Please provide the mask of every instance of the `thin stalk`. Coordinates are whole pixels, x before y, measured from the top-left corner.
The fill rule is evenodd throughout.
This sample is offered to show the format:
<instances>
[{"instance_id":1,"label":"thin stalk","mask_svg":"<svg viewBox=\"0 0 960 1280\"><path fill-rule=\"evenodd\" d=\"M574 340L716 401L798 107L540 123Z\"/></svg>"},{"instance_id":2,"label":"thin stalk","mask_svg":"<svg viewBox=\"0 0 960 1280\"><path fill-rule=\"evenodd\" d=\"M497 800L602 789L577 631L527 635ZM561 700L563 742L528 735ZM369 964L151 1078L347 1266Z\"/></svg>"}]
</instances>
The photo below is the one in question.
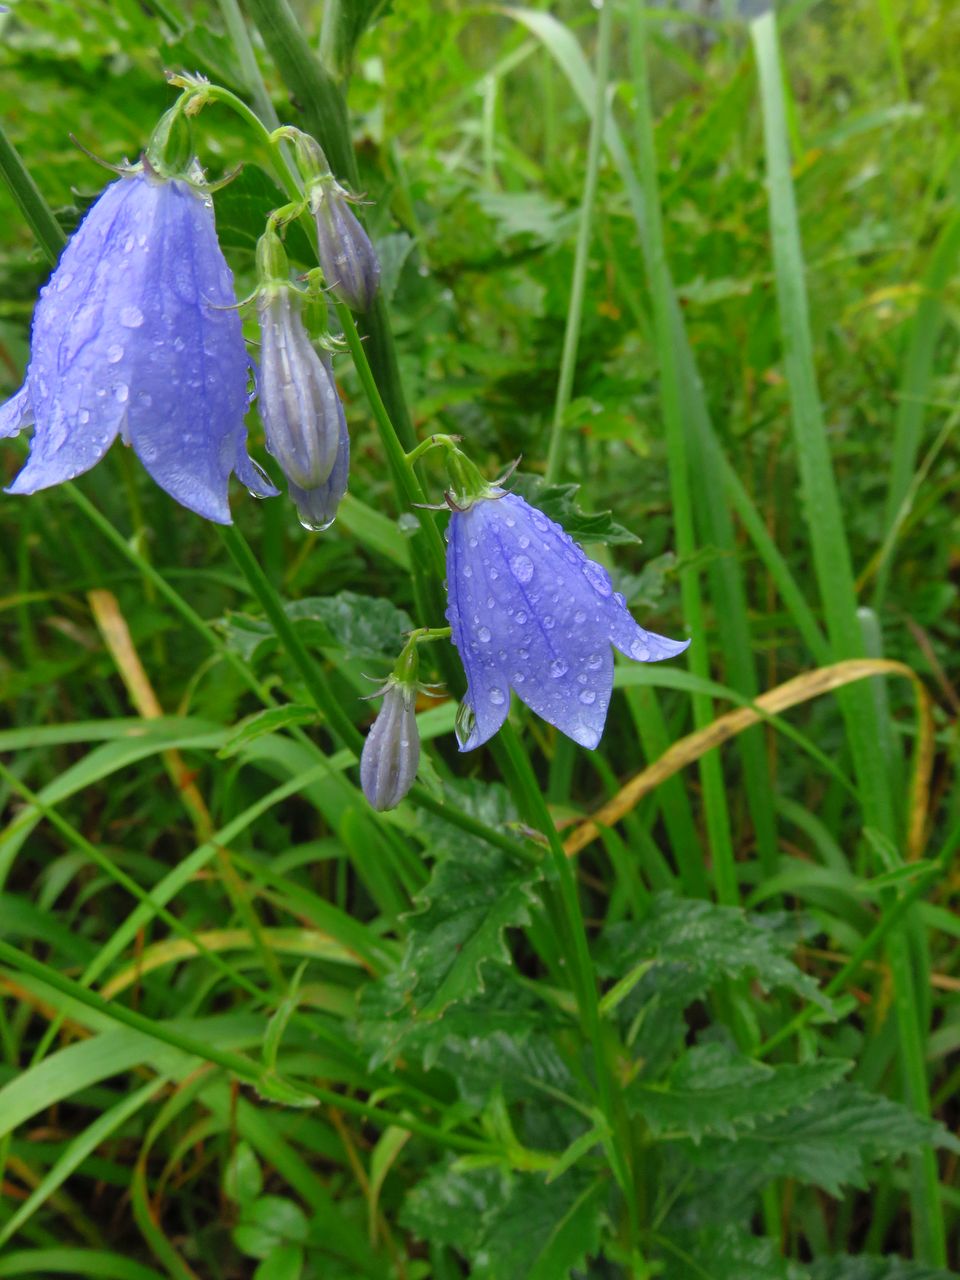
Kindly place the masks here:
<instances>
[{"instance_id":1,"label":"thin stalk","mask_svg":"<svg viewBox=\"0 0 960 1280\"><path fill-rule=\"evenodd\" d=\"M615 6L614 0L600 0L595 73L596 85L594 108L592 114L571 289L556 397L548 448L545 476L548 484L556 481L562 472L565 419L571 396L581 329L586 278L593 228L600 161L602 152L607 108L606 104L613 22Z\"/></svg>"},{"instance_id":2,"label":"thin stalk","mask_svg":"<svg viewBox=\"0 0 960 1280\"><path fill-rule=\"evenodd\" d=\"M690 481L690 466L684 425L680 362L673 314L672 292L663 233L647 60L646 18L641 5L631 6L631 51L636 91L635 107L652 296L660 372L660 399L666 434L677 549L682 560L689 561L697 546ZM740 899L722 769L717 753L707 753L700 761L706 819L718 899L724 904L736 904ZM689 660L696 675L707 680L709 673L704 610L696 568L690 564L680 573L681 593L686 622L694 637ZM714 720L712 700L705 694L693 694L692 703L696 728L703 728Z\"/></svg>"},{"instance_id":3,"label":"thin stalk","mask_svg":"<svg viewBox=\"0 0 960 1280\"><path fill-rule=\"evenodd\" d=\"M15 148L0 124L0 174L34 234L41 248L51 264L56 264L66 243L66 236Z\"/></svg>"},{"instance_id":4,"label":"thin stalk","mask_svg":"<svg viewBox=\"0 0 960 1280\"><path fill-rule=\"evenodd\" d=\"M239 61L245 87L253 101L257 115L271 131L277 128L280 122L260 72L253 46L237 0L218 0L226 29Z\"/></svg>"}]
</instances>

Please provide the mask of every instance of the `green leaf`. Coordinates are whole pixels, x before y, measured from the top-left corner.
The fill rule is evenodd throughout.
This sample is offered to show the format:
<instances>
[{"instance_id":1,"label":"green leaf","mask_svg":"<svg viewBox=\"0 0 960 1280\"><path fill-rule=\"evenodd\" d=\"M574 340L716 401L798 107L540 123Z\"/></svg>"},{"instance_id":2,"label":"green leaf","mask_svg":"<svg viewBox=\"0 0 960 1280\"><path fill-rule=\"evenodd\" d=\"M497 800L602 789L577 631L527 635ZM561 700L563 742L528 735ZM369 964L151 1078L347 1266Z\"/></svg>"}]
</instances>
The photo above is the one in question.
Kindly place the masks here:
<instances>
[{"instance_id":1,"label":"green leaf","mask_svg":"<svg viewBox=\"0 0 960 1280\"><path fill-rule=\"evenodd\" d=\"M541 476L524 473L515 475L510 485L511 489L562 526L571 537L580 542L614 544L637 543L641 539L614 520L610 511L588 514L580 510L575 501L575 496L579 488L579 484L547 484Z\"/></svg>"},{"instance_id":2,"label":"green leaf","mask_svg":"<svg viewBox=\"0 0 960 1280\"><path fill-rule=\"evenodd\" d=\"M298 1280L302 1274L304 1259L304 1251L299 1245L289 1244L275 1249L259 1264L254 1273L253 1280Z\"/></svg>"},{"instance_id":3,"label":"green leaf","mask_svg":"<svg viewBox=\"0 0 960 1280\"><path fill-rule=\"evenodd\" d=\"M402 1011L418 1021L438 1019L451 1004L471 998L484 991L484 970L494 965L505 966L512 960L504 938L505 929L528 925L539 871L527 863L514 863L504 851L429 814L420 816L424 842L436 859L429 882L414 899L417 911L405 917L408 930L405 951L398 970L380 985L375 1001L382 1016ZM495 827L515 817L503 788L462 784L449 788L459 806ZM393 1051L385 1043L374 1060Z\"/></svg>"},{"instance_id":4,"label":"green leaf","mask_svg":"<svg viewBox=\"0 0 960 1280\"><path fill-rule=\"evenodd\" d=\"M598 1250L608 1184L578 1177L574 1171L549 1184L542 1175L514 1175L491 1169L463 1169L447 1163L424 1180L409 1194L400 1220L418 1236L456 1248L470 1263L472 1280L561 1280Z\"/></svg>"},{"instance_id":5,"label":"green leaf","mask_svg":"<svg viewBox=\"0 0 960 1280\"><path fill-rule=\"evenodd\" d=\"M284 608L306 644L311 647L342 650L349 658L393 660L404 643L404 634L412 629L413 624L408 614L386 598L365 596L351 591L343 591L333 596L308 598L298 601L285 603ZM248 662L255 661L277 643L275 632L267 619L239 613L229 613L218 624L228 645Z\"/></svg>"},{"instance_id":6,"label":"green leaf","mask_svg":"<svg viewBox=\"0 0 960 1280\"><path fill-rule=\"evenodd\" d=\"M293 1201L277 1196L265 1196L244 1207L240 1221L233 1231L234 1242L241 1251L251 1256L266 1259L276 1250L286 1244L299 1244L306 1240L309 1233L309 1222L302 1209Z\"/></svg>"},{"instance_id":7,"label":"green leaf","mask_svg":"<svg viewBox=\"0 0 960 1280\"><path fill-rule=\"evenodd\" d=\"M807 1272L800 1266L781 1256L775 1244L767 1238L756 1237L732 1225L706 1227L696 1232L684 1232L670 1237L669 1244L662 1249L663 1269L660 1280L777 1280L807 1280Z\"/></svg>"},{"instance_id":8,"label":"green leaf","mask_svg":"<svg viewBox=\"0 0 960 1280\"><path fill-rule=\"evenodd\" d=\"M960 1143L939 1125L882 1096L873 1095L855 1085L843 1083L816 1095L808 1104L764 1125L762 1133L741 1135L733 1142L708 1137L698 1148L691 1143L687 1150L694 1163L714 1169L738 1167L762 1178L789 1177L820 1187L838 1197L844 1185L866 1186L866 1167L877 1160L890 1159L937 1145L960 1151Z\"/></svg>"},{"instance_id":9,"label":"green leaf","mask_svg":"<svg viewBox=\"0 0 960 1280\"><path fill-rule=\"evenodd\" d=\"M873 1257L862 1255L858 1256L840 1256L819 1260L809 1266L810 1280L955 1280L955 1273L920 1262L907 1260L897 1257Z\"/></svg>"},{"instance_id":10,"label":"green leaf","mask_svg":"<svg viewBox=\"0 0 960 1280\"><path fill-rule=\"evenodd\" d=\"M263 1180L259 1162L249 1144L240 1140L233 1151L225 1169L223 1177L223 1192L228 1198L241 1204L255 1201L262 1191Z\"/></svg>"},{"instance_id":11,"label":"green leaf","mask_svg":"<svg viewBox=\"0 0 960 1280\"><path fill-rule=\"evenodd\" d=\"M734 1138L740 1133L755 1129L761 1122L789 1112L836 1083L851 1068L851 1063L838 1059L774 1067L739 1056L722 1043L697 1046L682 1054L664 1084L636 1080L628 1091L628 1103L643 1115L655 1135L676 1130L698 1143L706 1134Z\"/></svg>"},{"instance_id":12,"label":"green leaf","mask_svg":"<svg viewBox=\"0 0 960 1280\"><path fill-rule=\"evenodd\" d=\"M255 739L292 725L314 723L318 719L316 708L305 704L289 703L284 705L266 709L247 717L238 723L218 754L219 758L227 758L235 754L239 749Z\"/></svg>"},{"instance_id":13,"label":"green leaf","mask_svg":"<svg viewBox=\"0 0 960 1280\"><path fill-rule=\"evenodd\" d=\"M598 968L608 976L619 977L644 960L654 960L654 965L635 990L648 1000L655 992L661 1000L684 1006L698 1000L723 979L752 979L765 989L786 988L830 1011L832 1007L815 982L788 957L793 939L776 932L772 916L750 916L738 908L718 906L698 899L681 899L663 892L652 897L645 915L636 922L616 924L604 932L598 952Z\"/></svg>"}]
</instances>

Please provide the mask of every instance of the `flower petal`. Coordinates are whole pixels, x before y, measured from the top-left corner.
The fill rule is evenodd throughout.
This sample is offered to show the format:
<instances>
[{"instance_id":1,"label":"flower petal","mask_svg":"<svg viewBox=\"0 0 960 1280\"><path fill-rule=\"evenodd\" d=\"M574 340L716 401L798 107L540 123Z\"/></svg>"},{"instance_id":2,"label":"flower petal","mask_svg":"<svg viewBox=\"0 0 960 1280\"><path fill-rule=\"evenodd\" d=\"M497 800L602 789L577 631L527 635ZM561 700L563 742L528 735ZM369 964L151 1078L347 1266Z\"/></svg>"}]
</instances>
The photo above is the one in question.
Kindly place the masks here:
<instances>
[{"instance_id":1,"label":"flower petal","mask_svg":"<svg viewBox=\"0 0 960 1280\"><path fill-rule=\"evenodd\" d=\"M636 661L647 662L660 661L677 656L689 647L690 640L676 641L645 630L633 618L624 605L617 600L615 610L611 611L611 625L610 638L617 649L627 657Z\"/></svg>"},{"instance_id":2,"label":"flower petal","mask_svg":"<svg viewBox=\"0 0 960 1280\"><path fill-rule=\"evenodd\" d=\"M468 515L475 514L489 600L493 597L497 617L492 641L507 655L507 673L511 686L530 709L582 745L595 748L603 731L612 690L613 670L604 598L597 595L584 571L586 557L557 525L514 495L476 505Z\"/></svg>"},{"instance_id":3,"label":"flower petal","mask_svg":"<svg viewBox=\"0 0 960 1280\"><path fill-rule=\"evenodd\" d=\"M0 408L0 438L7 438L16 436L23 427L33 425L33 410L28 381L25 381L22 387L7 401Z\"/></svg>"},{"instance_id":4,"label":"flower petal","mask_svg":"<svg viewBox=\"0 0 960 1280\"><path fill-rule=\"evenodd\" d=\"M228 481L244 446L249 365L231 275L217 242L212 209L208 201L177 180L157 186L155 222L149 245L149 272L126 288L119 287L111 305L139 321L129 336L137 357L136 384L130 399L127 427L130 442L153 479L183 505L212 520L229 524Z\"/></svg>"},{"instance_id":5,"label":"flower petal","mask_svg":"<svg viewBox=\"0 0 960 1280\"><path fill-rule=\"evenodd\" d=\"M470 518L477 509L473 508L468 512L454 514L450 521L447 554L448 601L446 615L452 629L452 639L459 652L467 678L468 689L465 701L473 711L474 722L467 737L460 745L461 751L471 750L483 744L500 729L509 711L509 682L498 654L501 646L491 646L492 628L498 621L496 614L490 611L488 626L485 620L489 607L478 538Z\"/></svg>"}]
</instances>

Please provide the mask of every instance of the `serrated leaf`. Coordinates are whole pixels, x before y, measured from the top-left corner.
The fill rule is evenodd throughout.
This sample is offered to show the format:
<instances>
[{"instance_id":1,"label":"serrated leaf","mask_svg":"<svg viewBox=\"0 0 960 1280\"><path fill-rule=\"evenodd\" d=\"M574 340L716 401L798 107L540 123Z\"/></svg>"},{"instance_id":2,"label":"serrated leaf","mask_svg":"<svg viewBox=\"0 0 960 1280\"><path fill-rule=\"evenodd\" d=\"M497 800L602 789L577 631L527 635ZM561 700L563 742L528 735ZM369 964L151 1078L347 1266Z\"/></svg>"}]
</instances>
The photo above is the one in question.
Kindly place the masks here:
<instances>
[{"instance_id":1,"label":"serrated leaf","mask_svg":"<svg viewBox=\"0 0 960 1280\"><path fill-rule=\"evenodd\" d=\"M547 484L542 477L526 473L518 473L511 481L510 488L549 517L561 524L568 534L578 542L615 544L638 543L640 538L614 520L610 511L589 514L582 511L575 502L575 496L580 486L576 484Z\"/></svg>"},{"instance_id":2,"label":"serrated leaf","mask_svg":"<svg viewBox=\"0 0 960 1280\"><path fill-rule=\"evenodd\" d=\"M308 646L324 649L340 649L350 658L373 660L395 659L404 642L404 634L412 629L413 624L408 614L385 598L368 596L346 590L327 597L312 597L284 604L285 611ZM258 659L277 642L272 626L266 619L240 613L229 613L217 623L228 645L248 662Z\"/></svg>"},{"instance_id":3,"label":"serrated leaf","mask_svg":"<svg viewBox=\"0 0 960 1280\"><path fill-rule=\"evenodd\" d=\"M316 709L306 704L289 703L282 706L270 708L247 717L234 727L234 731L217 754L219 758L227 758L235 754L239 749L255 739L289 726L316 722L318 717Z\"/></svg>"},{"instance_id":4,"label":"serrated leaf","mask_svg":"<svg viewBox=\"0 0 960 1280\"><path fill-rule=\"evenodd\" d=\"M562 1280L598 1249L608 1185L569 1173L551 1184L541 1175L511 1175L496 1169L469 1169L447 1164L430 1175L409 1194L400 1220L418 1236L452 1246L470 1262L473 1280Z\"/></svg>"},{"instance_id":5,"label":"serrated leaf","mask_svg":"<svg viewBox=\"0 0 960 1280\"><path fill-rule=\"evenodd\" d=\"M894 1257L848 1256L844 1255L817 1261L809 1265L810 1280L955 1280L955 1273L920 1262Z\"/></svg>"},{"instance_id":6,"label":"serrated leaf","mask_svg":"<svg viewBox=\"0 0 960 1280\"><path fill-rule=\"evenodd\" d=\"M684 1232L670 1237L672 1248L663 1250L661 1280L690 1280L694 1277L705 1276L712 1280L808 1280L808 1273L803 1267L781 1256L775 1244L768 1239L754 1236L732 1225L710 1227L694 1232Z\"/></svg>"},{"instance_id":7,"label":"serrated leaf","mask_svg":"<svg viewBox=\"0 0 960 1280\"><path fill-rule=\"evenodd\" d=\"M407 995L413 1015L423 1018L438 1018L449 1005L483 990L482 968L492 963L509 964L511 959L504 935L506 928L526 926L530 920L529 908L535 900L533 885L538 875L534 869L510 862L502 852L485 843L466 838L459 857L444 859L435 866L429 882L416 899L419 911L408 919L410 930L407 947L398 972L408 978Z\"/></svg>"},{"instance_id":8,"label":"serrated leaf","mask_svg":"<svg viewBox=\"0 0 960 1280\"><path fill-rule=\"evenodd\" d=\"M698 1143L708 1134L733 1138L778 1115L783 1115L808 1102L812 1097L836 1084L853 1064L838 1059L774 1067L739 1056L722 1043L696 1046L680 1056L665 1083L636 1080L627 1091L628 1105L642 1114L654 1133L680 1132Z\"/></svg>"},{"instance_id":9,"label":"serrated leaf","mask_svg":"<svg viewBox=\"0 0 960 1280\"><path fill-rule=\"evenodd\" d=\"M604 932L598 950L598 966L605 975L619 978L644 960L654 960L652 970L638 983L637 992L646 1000L655 993L662 1002L687 1006L725 979L754 979L763 989L786 988L832 1012L832 1006L813 980L788 957L792 941L775 932L770 917L751 917L738 908L718 906L702 900L681 899L665 892L652 897L644 916L636 922L616 924Z\"/></svg>"},{"instance_id":10,"label":"serrated leaf","mask_svg":"<svg viewBox=\"0 0 960 1280\"><path fill-rule=\"evenodd\" d=\"M688 1146L692 1162L714 1169L741 1167L765 1178L791 1177L839 1196L844 1185L865 1186L867 1166L880 1159L891 1159L937 1144L960 1152L960 1143L939 1124L913 1113L907 1107L844 1082L815 1096L808 1104L766 1124L761 1133L740 1135L735 1142L707 1137L699 1147Z\"/></svg>"}]
</instances>

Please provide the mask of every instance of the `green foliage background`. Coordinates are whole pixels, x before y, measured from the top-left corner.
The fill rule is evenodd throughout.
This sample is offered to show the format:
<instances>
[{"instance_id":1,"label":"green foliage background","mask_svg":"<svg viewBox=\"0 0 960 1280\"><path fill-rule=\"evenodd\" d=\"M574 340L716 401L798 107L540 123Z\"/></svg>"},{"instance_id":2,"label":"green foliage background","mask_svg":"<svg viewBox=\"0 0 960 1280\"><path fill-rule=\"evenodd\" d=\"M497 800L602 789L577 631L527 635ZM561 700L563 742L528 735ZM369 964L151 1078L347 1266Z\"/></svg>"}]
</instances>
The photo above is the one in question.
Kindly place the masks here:
<instances>
[{"instance_id":1,"label":"green foliage background","mask_svg":"<svg viewBox=\"0 0 960 1280\"><path fill-rule=\"evenodd\" d=\"M458 756L451 697L420 713L425 755L418 801L378 818L357 789L353 736L371 722L367 677L386 674L420 605L411 570L427 573L426 539L395 490L363 382L346 356L335 365L354 441L351 492L332 531L306 534L287 500L233 499L239 538L174 507L120 445L75 486L2 501L0 851L0 1276L315 1278L939 1280L960 1264L958 1141L957 721L960 708L957 481L960 9L950 0L793 0L772 17L729 2L613 6L608 129L588 229L581 319L572 304L602 20L596 8L566 1L519 11L427 0L295 4L301 52L331 99L307 97L269 29L285 1L17 0L0 20L0 123L67 233L107 179L70 137L110 164L136 158L173 95L163 71L197 71L293 124L345 94L367 224L377 244L402 393L417 437L456 432L492 477L522 454L518 485L602 557L642 623L671 636L693 629L689 668L622 666L602 748L586 754L517 705L499 748ZM254 136L221 105L196 118L197 149L211 177L244 166L216 199L218 227L242 297L253 287L253 245L280 194ZM0 393L20 386L36 293L50 269L7 188L0 189ZM565 864L558 842L675 744L682 757ZM821 673L729 746L690 735L793 677ZM865 657L895 659L900 671L830 690L821 669ZM395 419L397 398L373 333L367 350ZM419 472L430 500L441 497L443 473L429 459ZM6 442L0 468L9 483L26 447ZM563 443L560 474L542 474L555 430ZM252 37L259 75L252 77L234 22ZM290 233L290 256L310 267L309 241ZM561 368L573 375L569 404L556 397ZM429 648L454 696L456 671Z\"/></svg>"}]
</instances>

